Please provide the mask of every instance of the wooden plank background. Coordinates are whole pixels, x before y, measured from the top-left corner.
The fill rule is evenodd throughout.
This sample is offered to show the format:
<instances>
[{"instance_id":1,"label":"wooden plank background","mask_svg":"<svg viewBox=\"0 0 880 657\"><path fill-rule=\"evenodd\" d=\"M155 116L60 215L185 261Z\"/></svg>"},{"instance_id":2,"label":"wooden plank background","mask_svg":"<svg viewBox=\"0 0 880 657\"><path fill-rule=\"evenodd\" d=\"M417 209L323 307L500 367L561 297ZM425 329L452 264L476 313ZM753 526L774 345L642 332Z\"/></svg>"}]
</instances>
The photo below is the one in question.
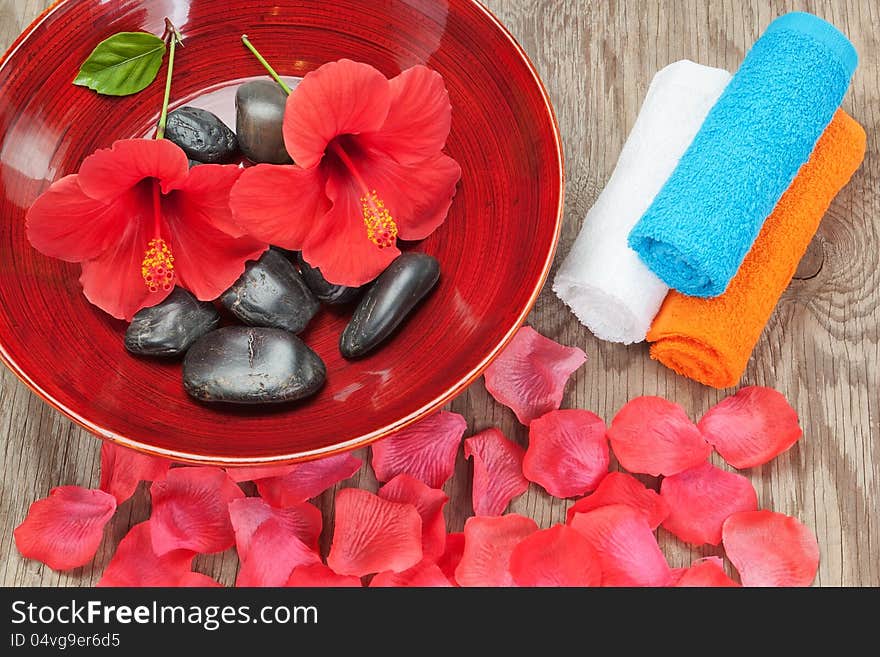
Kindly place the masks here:
<instances>
[{"instance_id":1,"label":"wooden plank background","mask_svg":"<svg viewBox=\"0 0 880 657\"><path fill-rule=\"evenodd\" d=\"M775 16L794 9L807 10L829 19L851 37L862 58L843 107L868 130L868 153L861 170L833 204L795 280L785 294L755 352L743 383L766 385L782 390L799 412L806 436L791 450L767 465L748 471L763 507L794 515L815 530L822 550L818 585L880 585L880 281L880 147L877 128L880 117L880 5L874 0L780 1L748 0L486 0L486 4L510 29L534 61L550 92L561 124L567 158L567 206L558 262L571 246L586 212L609 176L654 72L680 58L735 70L750 45ZM97 581L116 544L132 524L148 517L149 503L145 488L120 508L92 565L62 575L18 555L11 535L32 502L59 484L98 485L99 442L40 401L4 369L0 384L0 585L89 585ZM558 301L547 286L529 320L541 332L561 342L583 347L590 359L568 387L563 406L591 409L608 421L626 400L642 394L660 395L679 402L696 418L725 394L681 378L649 359L646 345L622 346L597 341ZM492 402L480 381L450 406L467 417L471 432L495 425L523 444L527 436L508 410ZM4 48L51 0L0 0L0 50ZM563 520L569 502L553 499L534 486L511 505L511 510L534 517L543 528ZM455 476L446 488L452 499L446 512L450 531L459 531L470 512L470 468L460 455ZM234 581L237 561L232 551L197 559L196 568L228 584ZM661 529L659 539L673 566L687 565L692 559L721 552L714 549L689 549ZM366 468L346 484L375 488L375 480ZM328 519L332 513L333 491L316 500Z\"/></svg>"}]
</instances>

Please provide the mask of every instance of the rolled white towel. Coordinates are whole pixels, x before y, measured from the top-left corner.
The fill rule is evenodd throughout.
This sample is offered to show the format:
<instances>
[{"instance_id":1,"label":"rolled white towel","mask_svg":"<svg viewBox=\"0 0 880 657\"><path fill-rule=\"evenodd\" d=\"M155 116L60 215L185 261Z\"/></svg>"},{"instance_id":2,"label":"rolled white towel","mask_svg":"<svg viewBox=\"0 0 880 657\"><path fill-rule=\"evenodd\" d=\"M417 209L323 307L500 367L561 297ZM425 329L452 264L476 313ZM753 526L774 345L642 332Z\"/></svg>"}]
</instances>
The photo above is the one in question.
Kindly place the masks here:
<instances>
[{"instance_id":1,"label":"rolled white towel","mask_svg":"<svg viewBox=\"0 0 880 657\"><path fill-rule=\"evenodd\" d=\"M600 339L628 344L643 340L669 288L647 267L627 244L628 235L673 171L732 76L727 71L682 60L664 67L653 78L634 126L620 154L617 165L604 189L587 215L574 245L558 271L552 288L583 323Z\"/></svg>"}]
</instances>

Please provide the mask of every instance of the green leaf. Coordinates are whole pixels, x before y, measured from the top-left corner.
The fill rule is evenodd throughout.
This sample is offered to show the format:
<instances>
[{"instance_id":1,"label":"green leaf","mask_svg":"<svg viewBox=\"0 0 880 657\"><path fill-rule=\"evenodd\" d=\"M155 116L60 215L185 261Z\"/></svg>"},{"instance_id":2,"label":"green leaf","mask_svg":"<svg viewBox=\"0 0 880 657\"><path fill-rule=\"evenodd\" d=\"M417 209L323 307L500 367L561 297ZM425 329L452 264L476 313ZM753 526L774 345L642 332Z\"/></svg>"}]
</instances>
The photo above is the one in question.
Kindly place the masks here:
<instances>
[{"instance_id":1,"label":"green leaf","mask_svg":"<svg viewBox=\"0 0 880 657\"><path fill-rule=\"evenodd\" d=\"M99 43L81 67L74 84L88 87L103 95L123 96L136 93L147 87L156 77L161 66L166 50L166 44L160 37L144 32L123 32L114 35Z\"/></svg>"}]
</instances>

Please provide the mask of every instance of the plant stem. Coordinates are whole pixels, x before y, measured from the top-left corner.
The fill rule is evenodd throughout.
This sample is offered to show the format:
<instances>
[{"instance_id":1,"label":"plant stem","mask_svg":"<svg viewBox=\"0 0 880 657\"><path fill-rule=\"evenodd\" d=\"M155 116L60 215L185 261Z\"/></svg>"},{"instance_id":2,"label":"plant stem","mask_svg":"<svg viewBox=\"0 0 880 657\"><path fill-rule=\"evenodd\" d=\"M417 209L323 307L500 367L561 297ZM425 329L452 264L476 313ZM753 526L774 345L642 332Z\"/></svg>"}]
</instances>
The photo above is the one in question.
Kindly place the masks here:
<instances>
[{"instance_id":1,"label":"plant stem","mask_svg":"<svg viewBox=\"0 0 880 657\"><path fill-rule=\"evenodd\" d=\"M241 39L243 43L251 52L263 66L271 76L288 95L291 93L290 87L282 80L278 74L268 62L250 42L247 35L242 35Z\"/></svg>"},{"instance_id":2,"label":"plant stem","mask_svg":"<svg viewBox=\"0 0 880 657\"><path fill-rule=\"evenodd\" d=\"M169 104L175 57L175 52L176 46L180 40L180 34L171 22L166 17L166 31L169 35L169 56L165 88L162 109L155 138L158 140L164 138L167 120L168 108Z\"/></svg>"}]
</instances>

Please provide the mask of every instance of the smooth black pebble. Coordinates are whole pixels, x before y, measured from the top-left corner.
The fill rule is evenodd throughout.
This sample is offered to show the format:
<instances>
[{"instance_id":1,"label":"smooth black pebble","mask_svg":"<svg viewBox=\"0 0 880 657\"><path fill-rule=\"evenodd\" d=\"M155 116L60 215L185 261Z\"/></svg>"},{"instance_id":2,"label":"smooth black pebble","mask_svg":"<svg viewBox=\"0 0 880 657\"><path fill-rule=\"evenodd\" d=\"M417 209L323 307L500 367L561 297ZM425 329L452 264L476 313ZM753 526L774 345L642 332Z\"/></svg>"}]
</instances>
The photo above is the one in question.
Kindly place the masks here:
<instances>
[{"instance_id":1,"label":"smooth black pebble","mask_svg":"<svg viewBox=\"0 0 880 657\"><path fill-rule=\"evenodd\" d=\"M319 309L319 304L292 263L282 254L274 249L268 249L257 262L248 263L242 276L220 298L220 302L233 314L247 325L280 328L296 333L302 332Z\"/></svg>"},{"instance_id":2,"label":"smooth black pebble","mask_svg":"<svg viewBox=\"0 0 880 657\"><path fill-rule=\"evenodd\" d=\"M242 153L250 160L256 163L284 164L292 162L284 144L282 126L288 96L276 82L260 79L241 84L236 93L236 130Z\"/></svg>"},{"instance_id":3,"label":"smooth black pebble","mask_svg":"<svg viewBox=\"0 0 880 657\"><path fill-rule=\"evenodd\" d=\"M340 338L339 348L344 358L357 358L367 354L388 338L418 303L437 283L440 273L438 260L426 254L405 253L396 258L371 286L364 295Z\"/></svg>"},{"instance_id":4,"label":"smooth black pebble","mask_svg":"<svg viewBox=\"0 0 880 657\"><path fill-rule=\"evenodd\" d=\"M306 398L318 392L326 381L326 367L318 355L296 336L287 331L271 328L231 326L222 328L205 335L190 348L183 363L183 383L188 394L201 401L243 404L263 404L289 402Z\"/></svg>"},{"instance_id":5,"label":"smooth black pebble","mask_svg":"<svg viewBox=\"0 0 880 657\"><path fill-rule=\"evenodd\" d=\"M296 257L302 277L316 298L323 303L330 305L340 305L353 302L358 298L361 292L361 287L350 287L332 284L326 280L318 268L313 267L303 259L301 253L297 252Z\"/></svg>"},{"instance_id":6,"label":"smooth black pebble","mask_svg":"<svg viewBox=\"0 0 880 657\"><path fill-rule=\"evenodd\" d=\"M238 143L235 133L215 115L207 110L191 107L182 107L169 113L164 137L182 148L188 157L201 163L227 163L234 159L238 151Z\"/></svg>"},{"instance_id":7,"label":"smooth black pebble","mask_svg":"<svg viewBox=\"0 0 880 657\"><path fill-rule=\"evenodd\" d=\"M211 303L200 301L187 291L177 287L164 301L152 307L142 309L134 315L131 323L126 331L124 343L127 350L135 355L166 357L170 358L182 356L198 338L215 329L220 324L220 315Z\"/></svg>"}]
</instances>

